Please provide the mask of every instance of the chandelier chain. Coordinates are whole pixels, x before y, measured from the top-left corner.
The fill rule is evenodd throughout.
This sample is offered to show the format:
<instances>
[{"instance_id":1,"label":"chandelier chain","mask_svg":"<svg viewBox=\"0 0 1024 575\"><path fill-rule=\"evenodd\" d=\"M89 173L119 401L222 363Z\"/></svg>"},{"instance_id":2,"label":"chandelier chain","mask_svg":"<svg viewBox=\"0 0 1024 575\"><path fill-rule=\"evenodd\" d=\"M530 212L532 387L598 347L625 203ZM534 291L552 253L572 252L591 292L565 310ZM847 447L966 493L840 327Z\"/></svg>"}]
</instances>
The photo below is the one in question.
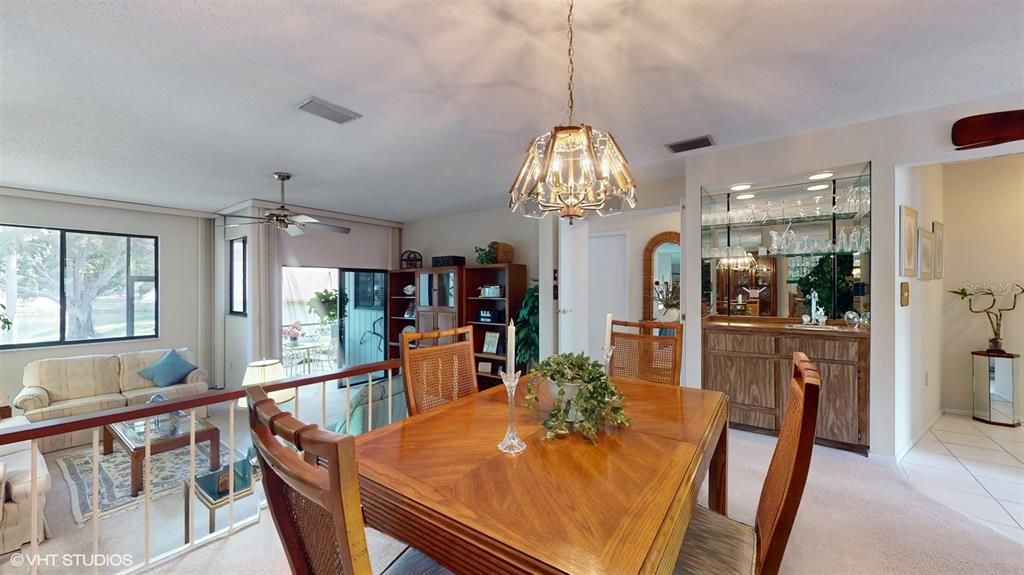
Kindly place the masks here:
<instances>
[{"instance_id":1,"label":"chandelier chain","mask_svg":"<svg viewBox=\"0 0 1024 575\"><path fill-rule=\"evenodd\" d=\"M568 46L568 102L567 106L568 116L568 125L574 125L574 98L573 94L574 82L574 55L573 12L573 0L568 0L568 13L567 20L568 28L567 32Z\"/></svg>"}]
</instances>

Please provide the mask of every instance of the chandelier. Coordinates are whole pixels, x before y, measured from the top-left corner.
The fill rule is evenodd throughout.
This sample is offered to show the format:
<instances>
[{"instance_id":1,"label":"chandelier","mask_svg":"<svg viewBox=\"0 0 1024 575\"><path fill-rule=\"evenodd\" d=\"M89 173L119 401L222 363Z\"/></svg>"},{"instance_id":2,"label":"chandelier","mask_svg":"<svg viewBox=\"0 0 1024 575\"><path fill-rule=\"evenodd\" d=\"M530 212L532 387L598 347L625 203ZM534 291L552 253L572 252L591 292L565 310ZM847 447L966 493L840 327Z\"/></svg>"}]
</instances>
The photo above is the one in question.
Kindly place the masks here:
<instances>
[{"instance_id":1,"label":"chandelier","mask_svg":"<svg viewBox=\"0 0 1024 575\"><path fill-rule=\"evenodd\" d=\"M533 140L511 189L509 207L513 212L518 209L527 217L541 219L549 212L556 211L571 223L578 218L583 218L591 211L607 216L622 212L626 207L633 208L636 204L636 186L623 153L611 133L597 130L588 125L575 123L573 89L574 72L573 23L573 0L568 0L568 124L557 126Z\"/></svg>"}]
</instances>

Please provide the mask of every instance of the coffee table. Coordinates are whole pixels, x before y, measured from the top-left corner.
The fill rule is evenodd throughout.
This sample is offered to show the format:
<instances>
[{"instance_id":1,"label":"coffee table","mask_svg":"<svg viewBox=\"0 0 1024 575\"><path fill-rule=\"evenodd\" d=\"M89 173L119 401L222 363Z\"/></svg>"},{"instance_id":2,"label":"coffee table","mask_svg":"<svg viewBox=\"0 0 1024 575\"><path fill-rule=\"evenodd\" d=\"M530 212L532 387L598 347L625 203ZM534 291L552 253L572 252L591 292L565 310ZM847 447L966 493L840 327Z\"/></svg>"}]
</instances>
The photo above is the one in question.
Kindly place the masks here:
<instances>
[{"instance_id":1,"label":"coffee table","mask_svg":"<svg viewBox=\"0 0 1024 575\"><path fill-rule=\"evenodd\" d=\"M104 438L103 455L112 454L114 438L131 457L131 496L135 498L142 489L143 475L143 463L145 455L145 420L136 420L104 425ZM183 410L151 418L150 427L150 454L154 455L189 445L190 441L189 416ZM196 418L196 443L210 442L210 471L217 471L220 467L220 446L219 429L204 419Z\"/></svg>"}]
</instances>

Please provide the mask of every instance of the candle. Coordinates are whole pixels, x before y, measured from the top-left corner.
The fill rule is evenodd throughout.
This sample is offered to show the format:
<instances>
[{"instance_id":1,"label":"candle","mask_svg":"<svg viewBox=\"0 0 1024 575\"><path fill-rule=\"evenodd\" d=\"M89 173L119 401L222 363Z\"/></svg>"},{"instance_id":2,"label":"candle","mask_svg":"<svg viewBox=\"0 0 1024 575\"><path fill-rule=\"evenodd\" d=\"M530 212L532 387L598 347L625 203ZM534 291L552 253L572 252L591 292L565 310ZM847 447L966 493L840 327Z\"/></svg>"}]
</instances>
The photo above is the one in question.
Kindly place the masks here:
<instances>
[{"instance_id":1,"label":"candle","mask_svg":"<svg viewBox=\"0 0 1024 575\"><path fill-rule=\"evenodd\" d=\"M604 345L607 350L611 347L612 321L613 317L612 313L607 313L606 318L606 325Z\"/></svg>"},{"instance_id":2,"label":"candle","mask_svg":"<svg viewBox=\"0 0 1024 575\"><path fill-rule=\"evenodd\" d=\"M510 320L507 330L507 343L506 372L507 374L511 374L515 373L515 363L516 347L515 349L516 331L514 321Z\"/></svg>"}]
</instances>

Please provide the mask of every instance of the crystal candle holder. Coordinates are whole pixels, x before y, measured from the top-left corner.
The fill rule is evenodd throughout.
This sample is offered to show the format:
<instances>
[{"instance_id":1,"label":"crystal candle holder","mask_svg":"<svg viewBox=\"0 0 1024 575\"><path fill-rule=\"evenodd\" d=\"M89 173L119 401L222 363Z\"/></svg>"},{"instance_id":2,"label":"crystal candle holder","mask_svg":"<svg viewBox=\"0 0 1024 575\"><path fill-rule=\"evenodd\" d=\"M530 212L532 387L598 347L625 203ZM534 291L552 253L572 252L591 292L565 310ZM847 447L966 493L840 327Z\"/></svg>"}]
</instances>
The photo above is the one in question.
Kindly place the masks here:
<instances>
[{"instance_id":1,"label":"crystal candle holder","mask_svg":"<svg viewBox=\"0 0 1024 575\"><path fill-rule=\"evenodd\" d=\"M498 445L499 450L505 453L514 454L520 453L526 449L526 443L519 437L515 428L514 419L515 390L521 374L520 370L511 375L500 370L499 375L503 382L507 392L508 398L508 421L506 433L503 439Z\"/></svg>"},{"instance_id":2,"label":"crystal candle holder","mask_svg":"<svg viewBox=\"0 0 1024 575\"><path fill-rule=\"evenodd\" d=\"M604 362L605 372L610 375L610 363L614 350L614 346L603 345L601 348L602 355Z\"/></svg>"}]
</instances>

